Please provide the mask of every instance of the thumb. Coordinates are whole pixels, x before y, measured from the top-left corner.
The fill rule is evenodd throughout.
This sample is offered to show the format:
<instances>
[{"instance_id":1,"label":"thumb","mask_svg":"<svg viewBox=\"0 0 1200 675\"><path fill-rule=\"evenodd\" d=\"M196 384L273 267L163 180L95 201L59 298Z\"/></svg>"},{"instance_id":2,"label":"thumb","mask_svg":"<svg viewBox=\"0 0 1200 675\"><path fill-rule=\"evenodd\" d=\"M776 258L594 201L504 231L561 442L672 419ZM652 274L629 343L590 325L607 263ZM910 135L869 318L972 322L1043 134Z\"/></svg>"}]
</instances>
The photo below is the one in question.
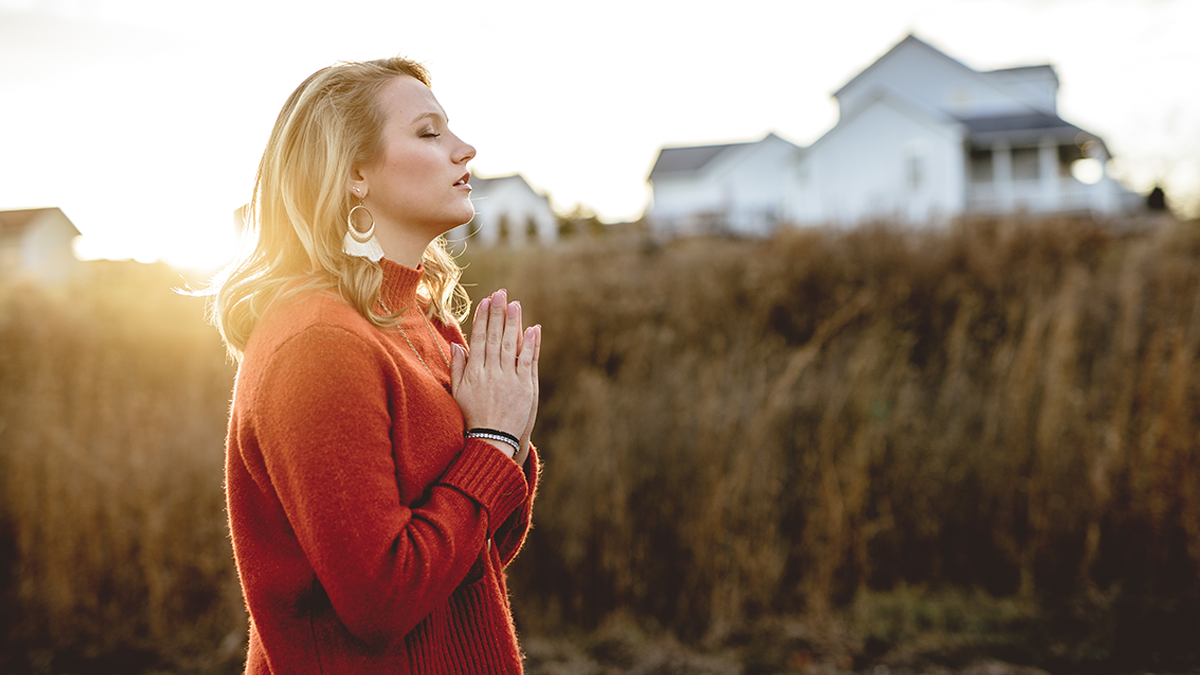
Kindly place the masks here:
<instances>
[{"instance_id":1,"label":"thumb","mask_svg":"<svg viewBox=\"0 0 1200 675\"><path fill-rule=\"evenodd\" d=\"M457 343L451 343L451 352L450 377L452 394L456 394L462 378L466 359L466 354L462 346Z\"/></svg>"}]
</instances>

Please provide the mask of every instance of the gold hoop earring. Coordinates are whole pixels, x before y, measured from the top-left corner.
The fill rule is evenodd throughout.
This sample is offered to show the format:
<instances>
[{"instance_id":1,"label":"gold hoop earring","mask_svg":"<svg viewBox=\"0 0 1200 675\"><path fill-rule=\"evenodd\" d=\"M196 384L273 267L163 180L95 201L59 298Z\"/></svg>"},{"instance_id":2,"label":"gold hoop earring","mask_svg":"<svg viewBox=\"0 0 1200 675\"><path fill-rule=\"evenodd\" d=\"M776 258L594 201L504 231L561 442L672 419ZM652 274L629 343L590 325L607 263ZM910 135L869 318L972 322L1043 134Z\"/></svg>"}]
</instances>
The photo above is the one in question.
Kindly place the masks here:
<instances>
[{"instance_id":1,"label":"gold hoop earring","mask_svg":"<svg viewBox=\"0 0 1200 675\"><path fill-rule=\"evenodd\" d=\"M373 215L361 202L352 208L347 217L348 233L357 243L367 243L374 235L374 229L375 225ZM354 216L355 212L361 210L371 219L371 223L366 230L360 232L354 223Z\"/></svg>"},{"instance_id":2,"label":"gold hoop earring","mask_svg":"<svg viewBox=\"0 0 1200 675\"><path fill-rule=\"evenodd\" d=\"M367 258L373 262L378 262L385 254L374 235L375 223L373 216L360 200L359 204L351 208L347 216L347 231L343 239L342 251L351 256ZM361 209L372 221L366 231L359 231L354 224L354 214Z\"/></svg>"}]
</instances>

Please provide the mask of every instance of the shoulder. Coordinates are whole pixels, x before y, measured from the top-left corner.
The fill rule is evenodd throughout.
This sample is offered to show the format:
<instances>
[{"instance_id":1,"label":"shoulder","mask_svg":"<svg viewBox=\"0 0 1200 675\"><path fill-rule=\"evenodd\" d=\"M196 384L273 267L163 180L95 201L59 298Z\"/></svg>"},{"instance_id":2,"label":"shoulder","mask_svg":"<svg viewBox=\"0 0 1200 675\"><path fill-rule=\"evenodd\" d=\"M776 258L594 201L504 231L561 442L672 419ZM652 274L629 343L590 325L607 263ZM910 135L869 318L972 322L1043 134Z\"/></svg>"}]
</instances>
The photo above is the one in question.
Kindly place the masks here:
<instances>
[{"instance_id":1,"label":"shoulder","mask_svg":"<svg viewBox=\"0 0 1200 675\"><path fill-rule=\"evenodd\" d=\"M352 308L331 292L323 291L303 294L277 302L269 308L250 336L241 364L242 370L251 372L279 368L291 371L316 369L336 373L352 366L360 366L384 356L386 351L381 332Z\"/></svg>"},{"instance_id":2,"label":"shoulder","mask_svg":"<svg viewBox=\"0 0 1200 675\"><path fill-rule=\"evenodd\" d=\"M313 332L333 332L361 338L371 338L377 330L374 326L333 292L324 291L301 292L294 296L278 300L269 307L252 333L247 346L247 351L253 348L271 350L285 342Z\"/></svg>"}]
</instances>

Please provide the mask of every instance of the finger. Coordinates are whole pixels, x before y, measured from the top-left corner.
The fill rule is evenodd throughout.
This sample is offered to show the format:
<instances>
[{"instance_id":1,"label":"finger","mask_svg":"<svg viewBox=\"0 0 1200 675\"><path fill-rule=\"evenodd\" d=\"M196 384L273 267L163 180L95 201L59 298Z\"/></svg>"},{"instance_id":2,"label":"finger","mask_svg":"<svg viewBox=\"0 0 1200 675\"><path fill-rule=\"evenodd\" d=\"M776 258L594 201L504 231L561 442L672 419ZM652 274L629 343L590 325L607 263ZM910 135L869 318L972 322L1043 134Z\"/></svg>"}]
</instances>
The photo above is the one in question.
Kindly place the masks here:
<instances>
[{"instance_id":1,"label":"finger","mask_svg":"<svg viewBox=\"0 0 1200 675\"><path fill-rule=\"evenodd\" d=\"M533 332L534 342L531 349L533 353L530 365L530 369L532 381L532 403L526 426L522 438L522 448L527 451L530 443L532 432L536 422L539 403L540 393L538 374L538 363L540 354L541 336L541 325L530 328Z\"/></svg>"},{"instance_id":2,"label":"finger","mask_svg":"<svg viewBox=\"0 0 1200 675\"><path fill-rule=\"evenodd\" d=\"M534 326L536 335L535 346L534 361L535 367L540 358L540 352L542 344L542 326L539 324Z\"/></svg>"},{"instance_id":3,"label":"finger","mask_svg":"<svg viewBox=\"0 0 1200 675\"><path fill-rule=\"evenodd\" d=\"M451 391L452 395L456 395L461 382L466 360L466 354L462 346L455 342L451 344L451 362L450 366L451 382Z\"/></svg>"},{"instance_id":4,"label":"finger","mask_svg":"<svg viewBox=\"0 0 1200 675\"><path fill-rule=\"evenodd\" d=\"M521 329L521 307L518 300L507 304L506 310L504 332L501 350L501 363L509 367L515 366L515 360L519 351L518 342L523 339Z\"/></svg>"},{"instance_id":5,"label":"finger","mask_svg":"<svg viewBox=\"0 0 1200 675\"><path fill-rule=\"evenodd\" d=\"M534 327L527 328L522 336L521 345L518 351L517 361L519 374L525 377L532 377L532 369L535 347L536 333Z\"/></svg>"},{"instance_id":6,"label":"finger","mask_svg":"<svg viewBox=\"0 0 1200 675\"><path fill-rule=\"evenodd\" d=\"M533 403L535 415L538 403L539 390L539 370L540 352L542 344L542 327L538 325L534 327L535 331L534 352L531 366L534 397L534 403Z\"/></svg>"},{"instance_id":7,"label":"finger","mask_svg":"<svg viewBox=\"0 0 1200 675\"><path fill-rule=\"evenodd\" d=\"M536 418L539 400L540 390L538 369L540 357L541 341L541 326L539 325L534 327L533 358L531 364L531 370L533 397L530 425L532 427L533 422Z\"/></svg>"},{"instance_id":8,"label":"finger","mask_svg":"<svg viewBox=\"0 0 1200 675\"><path fill-rule=\"evenodd\" d=\"M530 374L532 382L533 397L533 401L530 425L532 428L532 422L535 417L540 393L538 368L539 366L542 337L540 324L530 328L533 332L532 357L530 365Z\"/></svg>"},{"instance_id":9,"label":"finger","mask_svg":"<svg viewBox=\"0 0 1200 675\"><path fill-rule=\"evenodd\" d=\"M505 323L505 316L507 304L506 292L503 288L493 294L488 315L488 322L486 326L486 335L485 366L490 368L499 363L501 344Z\"/></svg>"},{"instance_id":10,"label":"finger","mask_svg":"<svg viewBox=\"0 0 1200 675\"><path fill-rule=\"evenodd\" d=\"M477 354L484 355L486 348L486 344L489 313L492 300L491 296L482 299L479 304L472 322L471 341L471 350Z\"/></svg>"}]
</instances>

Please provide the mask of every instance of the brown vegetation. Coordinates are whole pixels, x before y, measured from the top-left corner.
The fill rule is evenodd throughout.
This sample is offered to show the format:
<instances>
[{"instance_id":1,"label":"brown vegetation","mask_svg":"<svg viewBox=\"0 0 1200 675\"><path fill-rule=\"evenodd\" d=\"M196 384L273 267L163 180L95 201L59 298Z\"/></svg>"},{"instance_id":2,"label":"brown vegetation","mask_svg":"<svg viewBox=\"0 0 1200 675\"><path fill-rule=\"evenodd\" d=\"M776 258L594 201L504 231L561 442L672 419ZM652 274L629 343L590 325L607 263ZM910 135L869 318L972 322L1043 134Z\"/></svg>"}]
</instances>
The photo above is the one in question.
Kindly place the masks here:
<instances>
[{"instance_id":1,"label":"brown vegetation","mask_svg":"<svg viewBox=\"0 0 1200 675\"><path fill-rule=\"evenodd\" d=\"M926 233L880 227L845 232L787 231L770 241L692 240L656 245L642 238L600 238L547 250L467 252L476 295L503 284L545 328L538 444L544 452L544 476L530 541L511 571L515 609L536 669L557 659L545 638L584 635L585 658L601 664L614 643L624 655L643 641L669 656L681 641L734 655L748 672L787 672L830 661L846 668L908 660L1004 658L1057 670L1197 667L1200 626L1200 380L1200 230L1179 223L1125 237L1088 220L987 221ZM0 627L10 670L64 670L68 659L116 658L187 670L237 669L245 631L221 510L221 447L232 372L195 299L171 297L161 274L118 272L62 294L12 286L0 294L0 560L2 601L19 611Z\"/></svg>"},{"instance_id":2,"label":"brown vegetation","mask_svg":"<svg viewBox=\"0 0 1200 675\"><path fill-rule=\"evenodd\" d=\"M1064 644L1031 646L1027 657L1147 665L1171 653L1196 664L1194 636L1200 634L1200 383L1194 375L1200 348L1200 234L1193 226L1169 226L1139 236L1122 236L1091 220L969 222L949 231L917 232L886 228L785 233L768 242L693 239L659 247L618 242L478 262L473 272L485 288L505 282L545 327L546 381L538 431L547 462L534 533L512 576L521 618L536 632L555 625L594 626L617 609L718 645L761 618L796 614L822 618L869 590L948 587L1041 603L1041 621L1028 636Z\"/></svg>"},{"instance_id":3,"label":"brown vegetation","mask_svg":"<svg viewBox=\"0 0 1200 675\"><path fill-rule=\"evenodd\" d=\"M181 282L164 268L125 263L92 263L89 278L67 289L7 286L0 295L0 535L0 593L6 608L0 621L0 672L60 672L91 663L88 673L108 662L126 669L153 665L166 655L182 657L173 665L203 668L220 659L239 660L245 622L223 516L222 478L224 429L233 371L225 362L219 340L202 321L202 301L171 294L170 287Z\"/></svg>"}]
</instances>

